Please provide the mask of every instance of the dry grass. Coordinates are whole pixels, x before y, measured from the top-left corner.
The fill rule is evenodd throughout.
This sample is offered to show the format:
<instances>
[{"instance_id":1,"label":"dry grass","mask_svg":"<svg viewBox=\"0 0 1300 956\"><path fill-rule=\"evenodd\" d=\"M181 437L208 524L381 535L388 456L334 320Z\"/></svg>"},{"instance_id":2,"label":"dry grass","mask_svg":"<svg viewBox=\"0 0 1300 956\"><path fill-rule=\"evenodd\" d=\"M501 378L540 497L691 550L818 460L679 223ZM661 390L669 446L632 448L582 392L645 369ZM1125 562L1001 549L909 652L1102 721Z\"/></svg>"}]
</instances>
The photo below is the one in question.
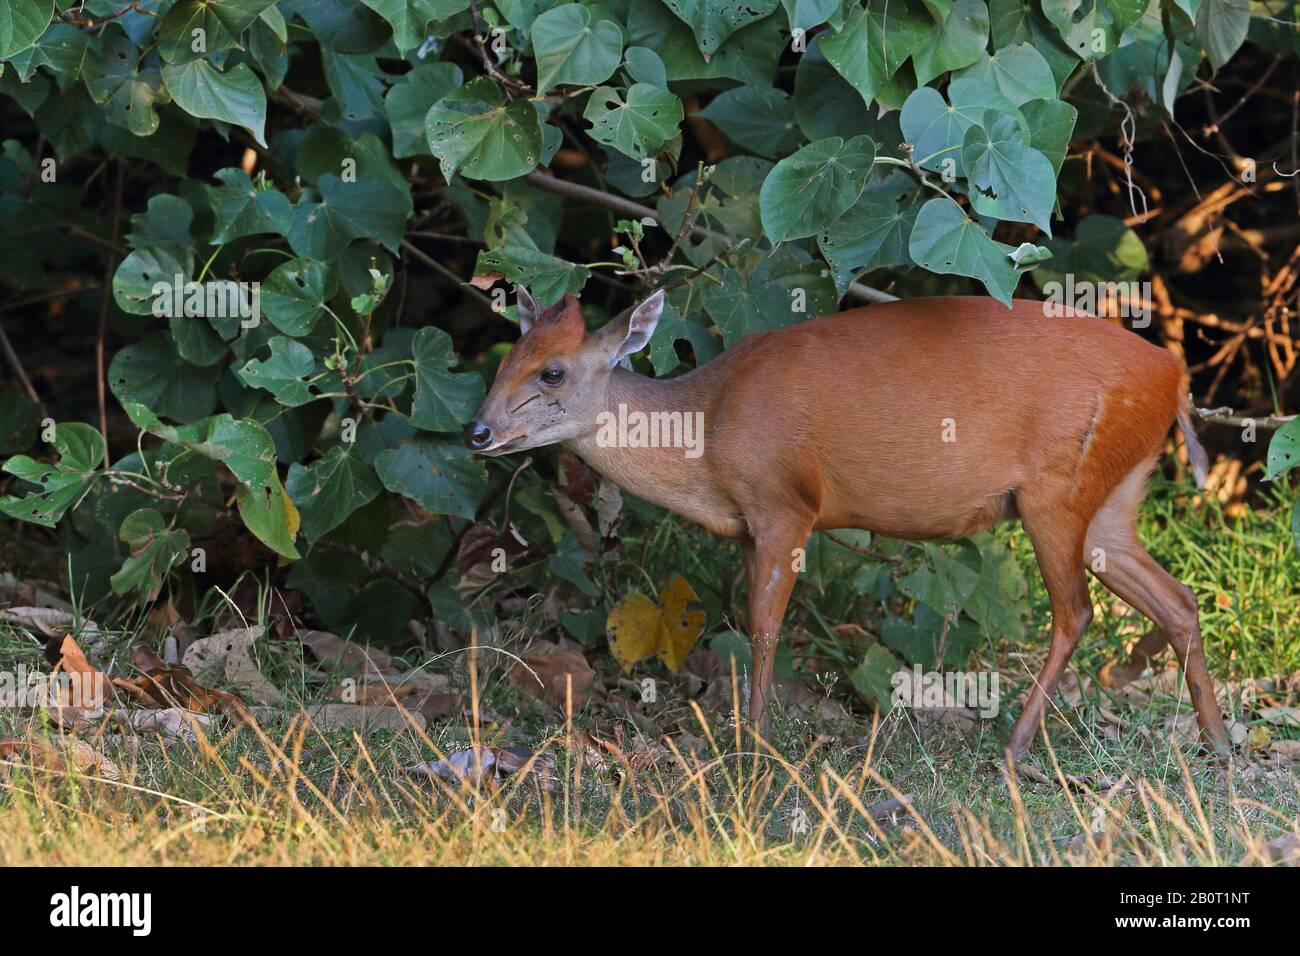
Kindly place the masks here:
<instances>
[{"instance_id":1,"label":"dry grass","mask_svg":"<svg viewBox=\"0 0 1300 956\"><path fill-rule=\"evenodd\" d=\"M489 730L465 726L437 741L415 730L369 734L322 732L300 716L276 731L241 728L186 743L126 738L90 739L114 766L23 760L2 767L0 864L196 865L558 865L1176 865L1269 864L1290 835L1300 841L1300 788L1286 771L1239 771L1230 782L1214 768L1171 751L1165 774L1149 757L1131 764L1156 768L1150 776L1120 779L1104 791L1002 781L993 764L960 742L947 749L907 743L905 727L886 722L857 747L828 742L791 757L735 728L714 728L700 714L702 753L685 753L672 746L635 751L597 745L569 722L542 745L530 771L475 785L410 776L403 768L459 746L494 746ZM1052 751L1049 774L1059 779L1083 765L1066 740L1063 752ZM37 735L44 745L58 749L61 738Z\"/></svg>"}]
</instances>

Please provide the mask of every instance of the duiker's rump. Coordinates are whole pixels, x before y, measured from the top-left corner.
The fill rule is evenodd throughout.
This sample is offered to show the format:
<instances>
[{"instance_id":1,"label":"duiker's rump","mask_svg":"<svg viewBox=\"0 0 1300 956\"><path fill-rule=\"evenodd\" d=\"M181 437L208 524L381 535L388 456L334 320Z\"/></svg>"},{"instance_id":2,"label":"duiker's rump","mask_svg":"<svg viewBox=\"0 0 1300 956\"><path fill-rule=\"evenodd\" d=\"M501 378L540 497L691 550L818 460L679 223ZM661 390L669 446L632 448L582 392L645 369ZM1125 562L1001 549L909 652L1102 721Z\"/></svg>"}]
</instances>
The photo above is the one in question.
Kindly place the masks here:
<instances>
[{"instance_id":1,"label":"duiker's rump","mask_svg":"<svg viewBox=\"0 0 1300 956\"><path fill-rule=\"evenodd\" d=\"M1182 661L1203 735L1222 755L1228 741L1202 651L1195 596L1151 559L1137 537L1134 523L1146 480L1175 420L1180 424L1199 482L1204 476L1204 455L1188 419L1186 375L1179 358L1104 320L1086 315L1046 317L1040 302L1016 301L1010 310L987 298L947 297L899 301L810 320L791 328L748 336L713 361L682 377L658 381L619 367L620 360L647 345L663 308L661 292L593 334L586 331L575 297L543 311L520 289L521 339L505 360L465 439L472 449L491 455L560 442L626 490L694 520L715 533L740 539L746 563L752 648L751 719L763 721L780 625L795 579L795 553L814 529L863 528L896 538L962 538L1003 519L1019 517L1031 539L1052 604L1051 650L1011 735L1010 752L1021 757L1034 739L1046 703L1092 615L1084 568L1158 626L1143 646L1149 653L1168 640Z\"/></svg>"}]
</instances>

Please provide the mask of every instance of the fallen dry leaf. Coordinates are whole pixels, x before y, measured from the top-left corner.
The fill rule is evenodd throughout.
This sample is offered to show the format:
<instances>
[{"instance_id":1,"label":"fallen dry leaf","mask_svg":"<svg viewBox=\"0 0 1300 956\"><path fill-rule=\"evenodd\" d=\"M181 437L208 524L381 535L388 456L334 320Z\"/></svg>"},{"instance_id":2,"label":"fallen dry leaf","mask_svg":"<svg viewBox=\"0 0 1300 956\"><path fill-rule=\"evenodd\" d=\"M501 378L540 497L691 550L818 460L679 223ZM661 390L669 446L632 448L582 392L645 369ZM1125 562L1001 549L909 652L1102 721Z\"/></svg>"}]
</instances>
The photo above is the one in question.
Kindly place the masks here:
<instances>
[{"instance_id":1,"label":"fallen dry leaf","mask_svg":"<svg viewBox=\"0 0 1300 956\"><path fill-rule=\"evenodd\" d=\"M515 664L509 675L512 682L524 692L536 697L545 698L559 707L566 707L568 690L571 683L573 706L579 707L585 704L589 698L588 691L594 679L595 674L583 655L576 651L556 651L551 653L534 653L522 655L522 663Z\"/></svg>"},{"instance_id":2,"label":"fallen dry leaf","mask_svg":"<svg viewBox=\"0 0 1300 956\"><path fill-rule=\"evenodd\" d=\"M683 577L675 576L659 594L658 603L641 594L629 594L617 603L608 616L606 625L611 651L627 673L636 662L657 655L671 671L679 672L704 627L705 615L701 609L687 610L690 603L699 601L699 597Z\"/></svg>"},{"instance_id":3,"label":"fallen dry leaf","mask_svg":"<svg viewBox=\"0 0 1300 956\"><path fill-rule=\"evenodd\" d=\"M252 647L255 640L263 632L261 626L224 631L198 640L188 646L181 663L193 673L200 674L206 669L220 666L227 682L238 688L241 696L255 703L281 705L284 699L278 689L263 675L252 657Z\"/></svg>"},{"instance_id":4,"label":"fallen dry leaf","mask_svg":"<svg viewBox=\"0 0 1300 956\"><path fill-rule=\"evenodd\" d=\"M48 641L45 651L45 658L52 668L52 674L66 674L68 679L66 683L61 680L53 684L57 689L57 705L64 708L98 711L103 706L108 695L108 681L104 674L90 663L74 638L69 635L62 637L56 635Z\"/></svg>"},{"instance_id":5,"label":"fallen dry leaf","mask_svg":"<svg viewBox=\"0 0 1300 956\"><path fill-rule=\"evenodd\" d=\"M10 607L0 610L0 622L21 626L37 632L47 638L63 635L76 630L79 623L82 635L98 634L99 628L95 622L87 619L78 619L73 613L56 608L25 606L21 607Z\"/></svg>"}]
</instances>

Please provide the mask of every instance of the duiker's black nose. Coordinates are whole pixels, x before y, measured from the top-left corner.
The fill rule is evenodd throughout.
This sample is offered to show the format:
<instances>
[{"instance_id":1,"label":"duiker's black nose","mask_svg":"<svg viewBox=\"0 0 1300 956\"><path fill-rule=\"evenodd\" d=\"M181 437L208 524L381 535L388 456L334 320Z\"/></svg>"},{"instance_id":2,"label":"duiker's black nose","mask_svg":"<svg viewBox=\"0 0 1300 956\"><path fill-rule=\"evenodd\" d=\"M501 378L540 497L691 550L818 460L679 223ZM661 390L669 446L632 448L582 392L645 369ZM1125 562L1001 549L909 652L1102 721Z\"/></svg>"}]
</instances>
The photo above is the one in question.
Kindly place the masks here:
<instances>
[{"instance_id":1,"label":"duiker's black nose","mask_svg":"<svg viewBox=\"0 0 1300 956\"><path fill-rule=\"evenodd\" d=\"M491 443L493 435L492 429L482 421L474 420L469 423L464 432L464 440L469 449L478 450L488 447Z\"/></svg>"}]
</instances>

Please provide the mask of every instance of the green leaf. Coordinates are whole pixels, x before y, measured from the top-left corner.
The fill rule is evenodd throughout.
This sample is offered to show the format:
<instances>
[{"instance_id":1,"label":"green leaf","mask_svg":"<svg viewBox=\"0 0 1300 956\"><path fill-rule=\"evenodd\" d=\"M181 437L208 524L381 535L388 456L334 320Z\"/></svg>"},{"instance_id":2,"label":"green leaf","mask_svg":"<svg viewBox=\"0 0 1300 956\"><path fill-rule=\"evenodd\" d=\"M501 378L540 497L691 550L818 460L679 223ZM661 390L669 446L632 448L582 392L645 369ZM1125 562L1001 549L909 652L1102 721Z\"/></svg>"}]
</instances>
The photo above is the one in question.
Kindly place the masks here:
<instances>
[{"instance_id":1,"label":"green leaf","mask_svg":"<svg viewBox=\"0 0 1300 956\"><path fill-rule=\"evenodd\" d=\"M427 134L432 154L439 159L445 179L449 180L458 172L469 178L495 181L515 178L535 169L543 147L542 129L537 111L529 101L520 99L507 104L499 86L488 77L479 77L444 97L429 111L426 121Z\"/></svg>"},{"instance_id":2,"label":"green leaf","mask_svg":"<svg viewBox=\"0 0 1300 956\"><path fill-rule=\"evenodd\" d=\"M812 28L840 16L843 4L838 0L781 0L786 12L791 31L802 30L806 34ZM841 24L832 24L838 27Z\"/></svg>"},{"instance_id":3,"label":"green leaf","mask_svg":"<svg viewBox=\"0 0 1300 956\"><path fill-rule=\"evenodd\" d=\"M244 523L256 537L282 556L295 559L299 556L292 542L293 532L289 529L299 521L296 509L282 487L276 468L276 446L265 427L258 423L223 413L180 427L166 425L146 405L124 400L123 408L137 427L164 440L226 465L238 481L237 500Z\"/></svg>"},{"instance_id":4,"label":"green leaf","mask_svg":"<svg viewBox=\"0 0 1300 956\"><path fill-rule=\"evenodd\" d=\"M238 371L239 377L250 387L264 389L272 393L278 403L287 407L294 407L314 401L318 396L312 392L310 380L314 377L316 370L315 360L311 350L301 343L282 336L274 336L270 341L271 356L266 359L253 359L245 363Z\"/></svg>"},{"instance_id":5,"label":"green leaf","mask_svg":"<svg viewBox=\"0 0 1300 956\"><path fill-rule=\"evenodd\" d=\"M296 463L291 464L284 487L300 512L302 529L311 545L343 523L353 512L374 500L383 489L373 469L363 461L359 452L337 444L323 457L306 467Z\"/></svg>"},{"instance_id":6,"label":"green leaf","mask_svg":"<svg viewBox=\"0 0 1300 956\"><path fill-rule=\"evenodd\" d=\"M138 343L126 346L117 352L109 366L108 379L110 389L119 402L142 404L167 417L182 421L191 421L211 413L216 403L216 369L201 369L183 360L175 349L172 338L162 331L147 333Z\"/></svg>"},{"instance_id":7,"label":"green leaf","mask_svg":"<svg viewBox=\"0 0 1300 956\"><path fill-rule=\"evenodd\" d=\"M1056 183L1053 167L1045 155L1030 146L1015 119L1007 114L988 111L982 125L970 126L963 139L962 164L971 187L970 198L975 212L1009 221L1033 223L1050 236L1051 230L1051 214L1056 198Z\"/></svg>"},{"instance_id":8,"label":"green leaf","mask_svg":"<svg viewBox=\"0 0 1300 956\"><path fill-rule=\"evenodd\" d=\"M260 81L246 64L240 63L221 74L207 60L199 59L184 63L165 65L162 69L162 78L175 103L192 116L218 120L240 126L248 130L258 144L265 146L264 129L266 114L266 96Z\"/></svg>"},{"instance_id":9,"label":"green leaf","mask_svg":"<svg viewBox=\"0 0 1300 956\"><path fill-rule=\"evenodd\" d=\"M38 486L40 490L24 496L8 495L0 499L0 512L20 520L53 528L94 477L103 460L105 449L103 437L97 430L84 423L72 422L55 426L53 448L60 459L54 464L39 462L25 455L17 455L6 461L2 470Z\"/></svg>"},{"instance_id":10,"label":"green leaf","mask_svg":"<svg viewBox=\"0 0 1300 956\"><path fill-rule=\"evenodd\" d=\"M792 325L806 318L806 314L795 311L792 307L792 297L780 283L755 276L744 278L732 268L725 268L721 285L708 284L701 296L702 304L709 315L722 331L725 345L729 347L749 333L776 329Z\"/></svg>"},{"instance_id":11,"label":"green leaf","mask_svg":"<svg viewBox=\"0 0 1300 956\"><path fill-rule=\"evenodd\" d=\"M324 263L310 258L300 258L284 262L270 273L260 287L260 303L263 313L276 328L290 336L306 336L324 310L324 304L336 294L337 282L334 272Z\"/></svg>"},{"instance_id":12,"label":"green leaf","mask_svg":"<svg viewBox=\"0 0 1300 956\"><path fill-rule=\"evenodd\" d=\"M590 275L591 270L524 245L508 243L497 249L480 251L475 271L476 276L499 272L512 282L520 284L530 289L535 299L541 304L551 304L558 301L566 293L579 293Z\"/></svg>"},{"instance_id":13,"label":"green leaf","mask_svg":"<svg viewBox=\"0 0 1300 956\"><path fill-rule=\"evenodd\" d=\"M1068 103L1053 98L1032 100L1020 104L1020 110L1032 131L1030 145L1044 154L1051 162L1054 173L1059 175L1073 132L1078 115L1077 109Z\"/></svg>"},{"instance_id":14,"label":"green leaf","mask_svg":"<svg viewBox=\"0 0 1300 956\"><path fill-rule=\"evenodd\" d=\"M984 56L989 33L989 12L984 0L956 0L942 25L932 24L928 36L916 45L913 55L913 64L918 84L924 85L944 73L968 66Z\"/></svg>"},{"instance_id":15,"label":"green leaf","mask_svg":"<svg viewBox=\"0 0 1300 956\"><path fill-rule=\"evenodd\" d=\"M183 283L193 272L193 264L187 248L168 244L159 244L136 249L119 264L114 274L112 288L115 302L123 311L133 315L156 315L154 308L161 294L170 296L178 275Z\"/></svg>"},{"instance_id":16,"label":"green leaf","mask_svg":"<svg viewBox=\"0 0 1300 956\"><path fill-rule=\"evenodd\" d=\"M1058 89L1078 66L1079 60L1065 44L1059 32L1041 14L1032 0L990 0L991 34L994 50L1022 43L1030 45L1044 57L1050 66Z\"/></svg>"},{"instance_id":17,"label":"green leaf","mask_svg":"<svg viewBox=\"0 0 1300 956\"><path fill-rule=\"evenodd\" d=\"M392 36L391 26L371 9L353 0L297 0L289 4L281 1L287 11L295 12L305 20L312 34L323 49L346 54L364 54L378 51Z\"/></svg>"},{"instance_id":18,"label":"green leaf","mask_svg":"<svg viewBox=\"0 0 1300 956\"><path fill-rule=\"evenodd\" d=\"M668 84L668 75L663 61L656 52L645 47L632 46L624 51L626 69L633 81L647 83L667 89Z\"/></svg>"},{"instance_id":19,"label":"green leaf","mask_svg":"<svg viewBox=\"0 0 1300 956\"><path fill-rule=\"evenodd\" d=\"M482 402L485 392L483 378L476 372L455 373L450 370L460 361L454 350L451 338L445 331L434 326L426 326L417 332L412 343L416 382L410 422L416 428L431 431L455 431L468 422Z\"/></svg>"},{"instance_id":20,"label":"green leaf","mask_svg":"<svg viewBox=\"0 0 1300 956\"><path fill-rule=\"evenodd\" d=\"M668 75L675 81L728 78L757 85L771 85L778 60L786 44L780 17L766 17L736 31L728 41L707 57L700 51L690 28L659 2L645 0L632 4L627 15L628 46L642 46L656 51L662 59Z\"/></svg>"},{"instance_id":21,"label":"green leaf","mask_svg":"<svg viewBox=\"0 0 1300 956\"><path fill-rule=\"evenodd\" d=\"M796 119L805 137L813 141L835 135L848 137L871 132L873 125L867 105L854 87L828 62L821 49L822 34L813 38L806 52L800 57L796 69L793 102Z\"/></svg>"},{"instance_id":22,"label":"green leaf","mask_svg":"<svg viewBox=\"0 0 1300 956\"><path fill-rule=\"evenodd\" d=\"M1115 31L1113 15L1104 0L1042 0L1043 13L1057 28L1066 46L1079 58L1088 62L1113 52L1117 48L1119 38Z\"/></svg>"},{"instance_id":23,"label":"green leaf","mask_svg":"<svg viewBox=\"0 0 1300 956\"><path fill-rule=\"evenodd\" d=\"M1236 52L1245 40L1250 24L1251 14L1249 0L1203 0L1196 12L1195 25L1195 35L1205 51L1214 70L1218 71Z\"/></svg>"},{"instance_id":24,"label":"green leaf","mask_svg":"<svg viewBox=\"0 0 1300 956\"><path fill-rule=\"evenodd\" d=\"M980 280L992 295L1009 307L1019 276L1009 256L1015 250L994 240L951 199L937 197L926 202L916 219L909 244L909 254L916 264L933 272L966 276Z\"/></svg>"},{"instance_id":25,"label":"green leaf","mask_svg":"<svg viewBox=\"0 0 1300 956\"><path fill-rule=\"evenodd\" d=\"M166 13L157 32L158 47L164 61L182 61L205 56L240 46L242 35L274 0L179 0Z\"/></svg>"},{"instance_id":26,"label":"green leaf","mask_svg":"<svg viewBox=\"0 0 1300 956\"><path fill-rule=\"evenodd\" d=\"M1275 432L1269 446L1264 480L1274 480L1300 464L1300 418L1296 418L1285 424Z\"/></svg>"},{"instance_id":27,"label":"green leaf","mask_svg":"<svg viewBox=\"0 0 1300 956\"><path fill-rule=\"evenodd\" d=\"M193 211L187 202L177 196L161 193L150 198L145 212L133 214L131 218L132 230L126 237L128 244L137 249L155 244L169 244L188 249L194 241L189 229L193 221Z\"/></svg>"},{"instance_id":28,"label":"green leaf","mask_svg":"<svg viewBox=\"0 0 1300 956\"><path fill-rule=\"evenodd\" d=\"M846 141L839 137L831 137L813 142L777 164L764 180L760 193L760 208L763 228L773 243L815 235L831 221L849 209L861 194L870 175L876 151L874 142L867 136L857 136Z\"/></svg>"},{"instance_id":29,"label":"green leaf","mask_svg":"<svg viewBox=\"0 0 1300 956\"><path fill-rule=\"evenodd\" d=\"M453 5L444 0L363 0L365 5L383 17L392 27L394 45L403 57L423 43L427 35L427 26L431 20L446 18L445 9ZM463 9L468 6L468 0L458 5Z\"/></svg>"},{"instance_id":30,"label":"green leaf","mask_svg":"<svg viewBox=\"0 0 1300 956\"><path fill-rule=\"evenodd\" d=\"M328 173L318 182L319 200L304 195L295 209L295 218L288 235L291 248L300 257L328 260L337 257L354 239L375 238L394 253L400 246L410 205L409 196L386 181L374 178L360 178L353 182L346 182Z\"/></svg>"},{"instance_id":31,"label":"green leaf","mask_svg":"<svg viewBox=\"0 0 1300 956\"><path fill-rule=\"evenodd\" d=\"M910 195L907 202L901 202L894 194L883 192L865 192L848 211L831 222L818 238L818 247L831 268L837 291L842 294L852 279L854 272L909 263L908 245L920 207Z\"/></svg>"},{"instance_id":32,"label":"green leaf","mask_svg":"<svg viewBox=\"0 0 1300 956\"><path fill-rule=\"evenodd\" d=\"M46 67L52 72L74 79L80 77L90 43L90 36L69 23L53 23L40 36L35 43L24 50L9 57L0 55L0 59L8 59L18 72L19 78L24 84L28 84L41 66Z\"/></svg>"},{"instance_id":33,"label":"green leaf","mask_svg":"<svg viewBox=\"0 0 1300 956\"><path fill-rule=\"evenodd\" d=\"M820 37L820 49L825 58L859 93L868 106L908 57L913 55L923 44L931 41L927 34L932 26L928 18L907 8L886 11L883 5L870 10L854 7L842 31L836 35Z\"/></svg>"},{"instance_id":34,"label":"green leaf","mask_svg":"<svg viewBox=\"0 0 1300 956\"><path fill-rule=\"evenodd\" d=\"M778 0L664 0L669 9L693 30L700 53L711 55L736 31L767 16L776 9Z\"/></svg>"},{"instance_id":35,"label":"green leaf","mask_svg":"<svg viewBox=\"0 0 1300 956\"><path fill-rule=\"evenodd\" d=\"M559 84L596 85L609 78L621 62L623 41L622 30L616 22L603 18L594 21L590 10L578 3L566 3L549 9L534 20L530 31L537 67L539 92L544 92Z\"/></svg>"},{"instance_id":36,"label":"green leaf","mask_svg":"<svg viewBox=\"0 0 1300 956\"><path fill-rule=\"evenodd\" d=\"M7 60L33 45L51 23L54 10L54 0L10 0L0 8L0 60Z\"/></svg>"},{"instance_id":37,"label":"green leaf","mask_svg":"<svg viewBox=\"0 0 1300 956\"><path fill-rule=\"evenodd\" d=\"M469 450L458 442L447 442L417 438L394 449L382 450L375 458L375 467L381 481L387 489L412 499L427 511L473 519L478 501L486 491L486 471L481 462L471 459Z\"/></svg>"},{"instance_id":38,"label":"green leaf","mask_svg":"<svg viewBox=\"0 0 1300 956\"><path fill-rule=\"evenodd\" d=\"M136 590L147 603L156 599L170 570L186 559L190 544L189 534L184 530L168 528L163 516L153 508L143 508L130 513L120 525L119 536L129 549L129 555L120 568L111 578L113 594L123 595Z\"/></svg>"},{"instance_id":39,"label":"green leaf","mask_svg":"<svg viewBox=\"0 0 1300 956\"><path fill-rule=\"evenodd\" d=\"M293 223L294 211L289 199L277 189L255 184L241 168L220 169L212 175L224 185L220 187L205 185L205 190L215 218L214 230L211 242L215 245L224 244L244 236L268 233L287 235Z\"/></svg>"},{"instance_id":40,"label":"green leaf","mask_svg":"<svg viewBox=\"0 0 1300 956\"><path fill-rule=\"evenodd\" d=\"M95 102L106 107L107 119L139 136L149 136L159 127L159 118L154 106L167 103L170 97L164 88L157 67L141 68L139 50L125 37L113 36L105 39L101 54L87 58L83 73L89 93Z\"/></svg>"},{"instance_id":41,"label":"green leaf","mask_svg":"<svg viewBox=\"0 0 1300 956\"><path fill-rule=\"evenodd\" d=\"M698 115L710 121L738 146L766 158L775 159L794 151L802 141L802 135L794 116L793 105L788 94L777 88L758 88L750 86L741 86L725 92L714 98Z\"/></svg>"},{"instance_id":42,"label":"green leaf","mask_svg":"<svg viewBox=\"0 0 1300 956\"><path fill-rule=\"evenodd\" d=\"M462 70L453 63L438 62L418 66L391 87L385 98L383 105L393 133L393 157L400 158L429 154L429 144L425 121L430 110L438 101L464 83Z\"/></svg>"},{"instance_id":43,"label":"green leaf","mask_svg":"<svg viewBox=\"0 0 1300 956\"><path fill-rule=\"evenodd\" d=\"M849 674L850 681L856 691L865 699L879 708L884 714L892 708L893 675L902 669L901 662L886 648L878 643L869 648L862 663Z\"/></svg>"},{"instance_id":44,"label":"green leaf","mask_svg":"<svg viewBox=\"0 0 1300 956\"><path fill-rule=\"evenodd\" d=\"M1044 57L1030 45L1022 43L998 49L992 56L985 56L956 75L984 82L997 89L1017 106L1034 99L1054 99L1057 94L1057 86L1050 66Z\"/></svg>"},{"instance_id":45,"label":"green leaf","mask_svg":"<svg viewBox=\"0 0 1300 956\"><path fill-rule=\"evenodd\" d=\"M683 116L682 104L678 97L662 88L644 83L636 83L627 92L624 101L612 87L602 87L592 92L582 117L593 124L589 134L596 141L613 147L637 161L658 152L669 139L676 135Z\"/></svg>"},{"instance_id":46,"label":"green leaf","mask_svg":"<svg viewBox=\"0 0 1300 956\"><path fill-rule=\"evenodd\" d=\"M383 98L385 90L384 74L378 66L374 55L349 55L322 50L322 68L333 99L333 106L347 123L373 122L384 115Z\"/></svg>"}]
</instances>

